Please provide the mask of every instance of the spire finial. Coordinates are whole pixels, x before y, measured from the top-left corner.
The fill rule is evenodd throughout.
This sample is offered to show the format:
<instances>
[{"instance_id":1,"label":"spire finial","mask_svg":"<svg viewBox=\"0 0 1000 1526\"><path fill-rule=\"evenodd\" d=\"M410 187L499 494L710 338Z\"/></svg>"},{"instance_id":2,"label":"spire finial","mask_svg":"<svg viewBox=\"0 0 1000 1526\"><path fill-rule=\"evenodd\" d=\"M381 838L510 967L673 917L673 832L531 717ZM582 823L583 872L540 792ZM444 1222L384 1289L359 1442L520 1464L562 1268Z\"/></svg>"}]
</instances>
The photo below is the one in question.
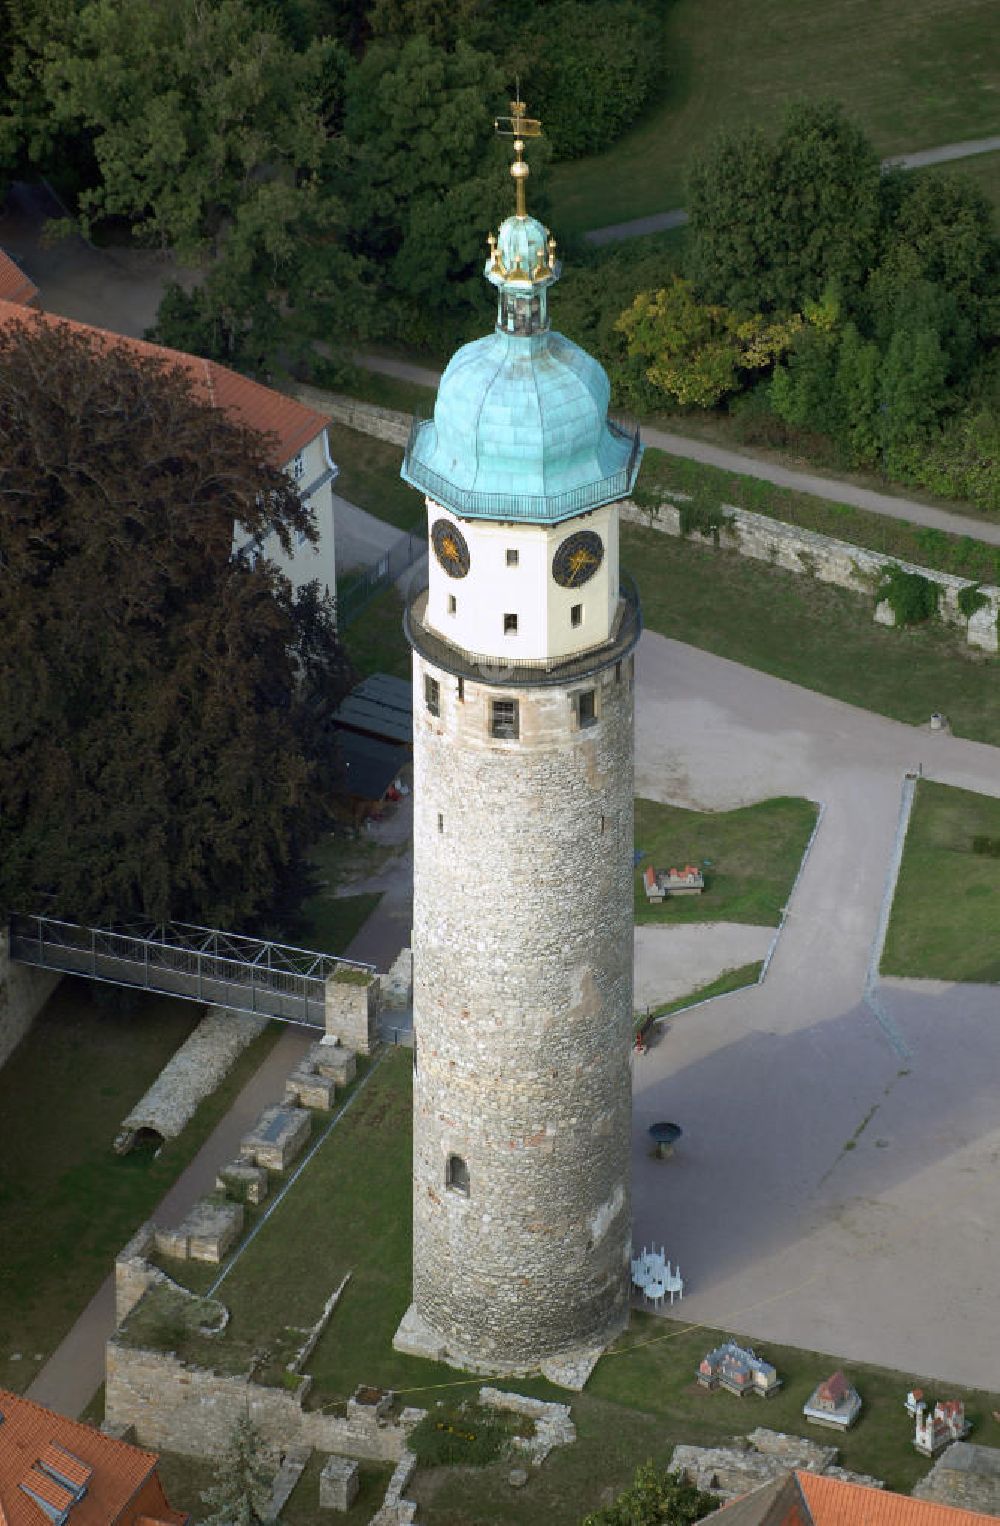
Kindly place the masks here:
<instances>
[{"instance_id":1,"label":"spire finial","mask_svg":"<svg viewBox=\"0 0 1000 1526\"><path fill-rule=\"evenodd\" d=\"M515 156L510 172L515 182L516 196L516 216L526 217L525 182L529 174L529 167L524 160L525 138L541 136L541 124L539 120L527 117L525 104L520 98L519 77L515 83L515 98L510 103L510 117L495 119L495 129L499 135L512 137Z\"/></svg>"}]
</instances>

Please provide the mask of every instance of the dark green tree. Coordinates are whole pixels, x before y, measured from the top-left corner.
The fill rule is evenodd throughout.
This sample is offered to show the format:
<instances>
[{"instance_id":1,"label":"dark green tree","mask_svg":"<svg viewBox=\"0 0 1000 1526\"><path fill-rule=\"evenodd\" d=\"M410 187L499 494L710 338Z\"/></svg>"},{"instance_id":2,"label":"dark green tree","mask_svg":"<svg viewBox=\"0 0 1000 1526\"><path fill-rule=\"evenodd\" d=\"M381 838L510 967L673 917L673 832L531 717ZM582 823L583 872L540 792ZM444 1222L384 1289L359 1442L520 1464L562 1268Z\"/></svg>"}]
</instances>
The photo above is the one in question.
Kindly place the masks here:
<instances>
[{"instance_id":1,"label":"dark green tree","mask_svg":"<svg viewBox=\"0 0 1000 1526\"><path fill-rule=\"evenodd\" d=\"M272 1519L268 1512L273 1483L274 1469L264 1450L262 1438L247 1413L236 1422L227 1450L218 1463L216 1481L200 1498L211 1510L203 1519L202 1526L268 1526Z\"/></svg>"},{"instance_id":2,"label":"dark green tree","mask_svg":"<svg viewBox=\"0 0 1000 1526\"><path fill-rule=\"evenodd\" d=\"M288 475L270 462L265 441L194 398L182 372L28 316L0 334L0 908L50 909L81 919L178 918L229 926L251 925L286 895L303 853L326 818L337 763L323 710L345 693L351 675L336 638L331 609L312 592L298 598L270 562L233 556L234 529L242 541L315 533Z\"/></svg>"},{"instance_id":3,"label":"dark green tree","mask_svg":"<svg viewBox=\"0 0 1000 1526\"><path fill-rule=\"evenodd\" d=\"M632 1486L619 1495L613 1504L585 1517L582 1526L691 1526L706 1515L718 1509L718 1499L685 1481L679 1473L662 1470L649 1461L637 1469Z\"/></svg>"},{"instance_id":4,"label":"dark green tree","mask_svg":"<svg viewBox=\"0 0 1000 1526\"><path fill-rule=\"evenodd\" d=\"M817 298L832 279L848 295L859 287L874 262L879 226L880 161L863 133L834 102L795 102L786 107L779 135L773 141L758 131L736 130L722 134L691 166L687 202L690 217L686 269L704 299L746 311L795 311Z\"/></svg>"}]
</instances>

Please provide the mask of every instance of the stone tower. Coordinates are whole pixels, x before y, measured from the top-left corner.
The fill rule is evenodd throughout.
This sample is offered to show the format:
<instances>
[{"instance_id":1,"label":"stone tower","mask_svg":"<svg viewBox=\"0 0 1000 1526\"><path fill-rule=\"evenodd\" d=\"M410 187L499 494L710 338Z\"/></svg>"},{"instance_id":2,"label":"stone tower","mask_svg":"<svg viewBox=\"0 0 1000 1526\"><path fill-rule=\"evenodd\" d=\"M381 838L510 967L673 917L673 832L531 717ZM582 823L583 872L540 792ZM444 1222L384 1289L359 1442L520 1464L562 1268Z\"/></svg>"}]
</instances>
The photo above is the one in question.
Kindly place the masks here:
<instances>
[{"instance_id":1,"label":"stone tower","mask_svg":"<svg viewBox=\"0 0 1000 1526\"><path fill-rule=\"evenodd\" d=\"M414 655L414 1300L396 1336L396 1347L490 1374L582 1372L627 1322L629 1285L633 862L633 651L642 628L636 593L619 570L617 503L632 490L641 452L637 432L608 420L608 378L595 360L548 326L548 290L559 274L555 241L524 209L523 106L512 104L518 210L491 239L485 276L499 291L495 332L458 350L442 378L432 419L414 422L402 475L426 497L430 544L428 586L409 598L405 625Z\"/></svg>"}]
</instances>

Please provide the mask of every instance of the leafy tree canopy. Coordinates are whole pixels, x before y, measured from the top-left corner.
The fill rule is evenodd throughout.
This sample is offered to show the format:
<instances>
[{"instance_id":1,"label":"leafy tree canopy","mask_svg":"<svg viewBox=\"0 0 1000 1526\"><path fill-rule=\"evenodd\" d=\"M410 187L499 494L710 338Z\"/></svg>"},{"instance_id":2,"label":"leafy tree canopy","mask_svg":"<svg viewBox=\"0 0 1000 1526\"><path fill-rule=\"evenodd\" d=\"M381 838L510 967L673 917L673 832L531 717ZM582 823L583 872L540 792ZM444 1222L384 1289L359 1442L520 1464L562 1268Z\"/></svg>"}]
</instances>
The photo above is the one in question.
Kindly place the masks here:
<instances>
[{"instance_id":1,"label":"leafy tree canopy","mask_svg":"<svg viewBox=\"0 0 1000 1526\"><path fill-rule=\"evenodd\" d=\"M874 261L879 226L880 163L864 134L833 102L796 102L786 107L779 135L771 140L757 130L724 132L692 165L688 186L689 227L686 268L701 297L749 312L800 310L806 300L817 298L832 278L848 291L861 283Z\"/></svg>"},{"instance_id":2,"label":"leafy tree canopy","mask_svg":"<svg viewBox=\"0 0 1000 1526\"><path fill-rule=\"evenodd\" d=\"M618 321L632 356L643 360L648 381L681 403L709 407L742 386L742 374L770 366L790 345L803 322L798 315L778 321L757 315L743 317L722 306L697 302L690 283L675 275L671 285L654 293L640 293Z\"/></svg>"},{"instance_id":3,"label":"leafy tree canopy","mask_svg":"<svg viewBox=\"0 0 1000 1526\"><path fill-rule=\"evenodd\" d=\"M83 227L108 214L126 217L142 240L173 247L183 259L211 251L235 210L274 180L295 181L321 168L340 111L346 58L335 42L323 39L298 52L259 18L246 0L177 0L169 6L149 5L146 0L88 0L61 33L47 42L37 70L56 125L90 134L100 175L98 183L80 196Z\"/></svg>"},{"instance_id":4,"label":"leafy tree canopy","mask_svg":"<svg viewBox=\"0 0 1000 1526\"><path fill-rule=\"evenodd\" d=\"M0 331L0 670L0 905L5 909L46 907L80 919L173 918L239 927L264 916L295 879L300 853L316 835L336 773L323 707L337 704L350 680L327 605L311 590L298 599L272 563L232 556L235 525L253 542L274 534L286 548L294 533L316 534L288 476L269 461L264 440L192 397L186 378L152 360L29 317Z\"/></svg>"},{"instance_id":5,"label":"leafy tree canopy","mask_svg":"<svg viewBox=\"0 0 1000 1526\"><path fill-rule=\"evenodd\" d=\"M689 1526L718 1508L718 1499L685 1481L679 1473L665 1471L648 1462L637 1469L633 1485L618 1496L613 1504L585 1517L582 1526Z\"/></svg>"}]
</instances>

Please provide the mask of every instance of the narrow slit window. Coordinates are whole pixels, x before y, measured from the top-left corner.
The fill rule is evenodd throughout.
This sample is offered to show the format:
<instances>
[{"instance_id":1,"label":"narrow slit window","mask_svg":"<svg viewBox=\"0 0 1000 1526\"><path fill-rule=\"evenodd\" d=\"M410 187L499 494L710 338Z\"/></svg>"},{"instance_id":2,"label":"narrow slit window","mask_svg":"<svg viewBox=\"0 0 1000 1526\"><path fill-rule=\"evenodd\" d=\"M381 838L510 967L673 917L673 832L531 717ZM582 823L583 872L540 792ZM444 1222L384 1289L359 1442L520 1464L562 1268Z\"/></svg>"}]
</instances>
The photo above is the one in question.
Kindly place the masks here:
<instances>
[{"instance_id":1,"label":"narrow slit window","mask_svg":"<svg viewBox=\"0 0 1000 1526\"><path fill-rule=\"evenodd\" d=\"M425 675L425 702L428 712L437 717L440 713L440 686L438 681L429 675Z\"/></svg>"},{"instance_id":2,"label":"narrow slit window","mask_svg":"<svg viewBox=\"0 0 1000 1526\"><path fill-rule=\"evenodd\" d=\"M451 616L457 613L457 599L455 595L448 595L448 612Z\"/></svg>"},{"instance_id":3,"label":"narrow slit window","mask_svg":"<svg viewBox=\"0 0 1000 1526\"><path fill-rule=\"evenodd\" d=\"M443 834L444 830L444 822L443 813L437 813L437 829L439 834Z\"/></svg>"},{"instance_id":4,"label":"narrow slit window","mask_svg":"<svg viewBox=\"0 0 1000 1526\"><path fill-rule=\"evenodd\" d=\"M446 1172L446 1184L448 1189L468 1198L470 1192L470 1179L468 1166L465 1160L457 1155L449 1155Z\"/></svg>"},{"instance_id":5,"label":"narrow slit window","mask_svg":"<svg viewBox=\"0 0 1000 1526\"><path fill-rule=\"evenodd\" d=\"M460 702L464 702L465 695L464 692L464 678L460 675L457 679L457 697Z\"/></svg>"},{"instance_id":6,"label":"narrow slit window","mask_svg":"<svg viewBox=\"0 0 1000 1526\"><path fill-rule=\"evenodd\" d=\"M516 634L518 629L518 617L516 613L504 613L504 634Z\"/></svg>"},{"instance_id":7,"label":"narrow slit window","mask_svg":"<svg viewBox=\"0 0 1000 1526\"><path fill-rule=\"evenodd\" d=\"M583 608L582 604L576 604L571 607L571 626L576 627L582 626L583 621Z\"/></svg>"},{"instance_id":8,"label":"narrow slit window","mask_svg":"<svg viewBox=\"0 0 1000 1526\"><path fill-rule=\"evenodd\" d=\"M622 664L620 660L615 663L615 682L620 683L622 679Z\"/></svg>"},{"instance_id":9,"label":"narrow slit window","mask_svg":"<svg viewBox=\"0 0 1000 1526\"><path fill-rule=\"evenodd\" d=\"M519 717L518 702L513 700L493 700L491 711L491 733L493 737L504 739L517 739L519 732Z\"/></svg>"}]
</instances>

